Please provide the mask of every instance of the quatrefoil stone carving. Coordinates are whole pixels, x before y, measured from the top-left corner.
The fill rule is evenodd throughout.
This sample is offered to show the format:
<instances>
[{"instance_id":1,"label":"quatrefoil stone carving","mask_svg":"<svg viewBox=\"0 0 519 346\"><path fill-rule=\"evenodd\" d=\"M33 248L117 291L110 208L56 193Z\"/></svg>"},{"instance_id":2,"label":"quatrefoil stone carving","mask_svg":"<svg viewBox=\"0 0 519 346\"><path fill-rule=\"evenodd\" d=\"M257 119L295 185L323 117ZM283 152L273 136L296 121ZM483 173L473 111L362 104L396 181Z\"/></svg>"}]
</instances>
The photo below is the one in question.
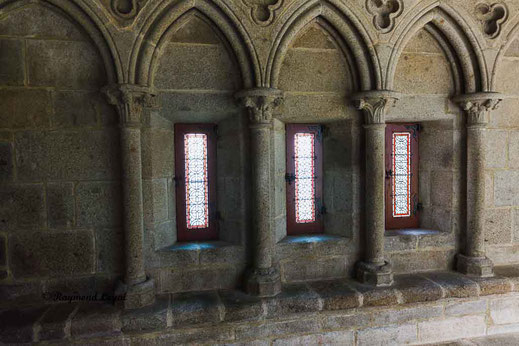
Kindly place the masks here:
<instances>
[{"instance_id":1,"label":"quatrefoil stone carving","mask_svg":"<svg viewBox=\"0 0 519 346\"><path fill-rule=\"evenodd\" d=\"M368 11L373 17L373 22L376 29L384 33L386 33L392 30L395 24L395 20L403 11L403 5L402 0L366 0L366 7Z\"/></svg>"},{"instance_id":2,"label":"quatrefoil stone carving","mask_svg":"<svg viewBox=\"0 0 519 346\"><path fill-rule=\"evenodd\" d=\"M283 0L242 0L244 4L250 8L250 15L253 21L257 24L261 26L268 26L274 21L275 17L275 12L282 6Z\"/></svg>"},{"instance_id":3,"label":"quatrefoil stone carving","mask_svg":"<svg viewBox=\"0 0 519 346\"><path fill-rule=\"evenodd\" d=\"M482 24L485 35L492 39L497 37L500 33L502 27L504 23L508 18L508 9L504 3L495 3L491 5L485 3L481 3L476 6L476 17Z\"/></svg>"}]
</instances>

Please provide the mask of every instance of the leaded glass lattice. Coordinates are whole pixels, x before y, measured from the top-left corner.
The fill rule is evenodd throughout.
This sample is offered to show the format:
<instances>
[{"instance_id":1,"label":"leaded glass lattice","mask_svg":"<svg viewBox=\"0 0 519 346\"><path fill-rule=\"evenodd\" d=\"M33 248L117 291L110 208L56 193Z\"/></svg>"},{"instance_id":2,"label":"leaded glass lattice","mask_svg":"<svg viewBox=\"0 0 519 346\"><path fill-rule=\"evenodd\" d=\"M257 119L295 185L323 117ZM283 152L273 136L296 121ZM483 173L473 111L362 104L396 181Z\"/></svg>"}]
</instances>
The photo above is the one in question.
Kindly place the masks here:
<instances>
[{"instance_id":1,"label":"leaded glass lattice","mask_svg":"<svg viewBox=\"0 0 519 346\"><path fill-rule=\"evenodd\" d=\"M393 217L407 217L411 216L411 134L404 132L395 132L392 136L392 191Z\"/></svg>"},{"instance_id":2,"label":"leaded glass lattice","mask_svg":"<svg viewBox=\"0 0 519 346\"><path fill-rule=\"evenodd\" d=\"M296 223L310 223L316 221L315 204L315 133L296 133L294 140L295 168L295 201Z\"/></svg>"},{"instance_id":3,"label":"leaded glass lattice","mask_svg":"<svg viewBox=\"0 0 519 346\"><path fill-rule=\"evenodd\" d=\"M209 210L208 187L207 134L202 134L191 133L184 135L185 164L186 208L187 229L192 229L207 228L209 225Z\"/></svg>"}]
</instances>

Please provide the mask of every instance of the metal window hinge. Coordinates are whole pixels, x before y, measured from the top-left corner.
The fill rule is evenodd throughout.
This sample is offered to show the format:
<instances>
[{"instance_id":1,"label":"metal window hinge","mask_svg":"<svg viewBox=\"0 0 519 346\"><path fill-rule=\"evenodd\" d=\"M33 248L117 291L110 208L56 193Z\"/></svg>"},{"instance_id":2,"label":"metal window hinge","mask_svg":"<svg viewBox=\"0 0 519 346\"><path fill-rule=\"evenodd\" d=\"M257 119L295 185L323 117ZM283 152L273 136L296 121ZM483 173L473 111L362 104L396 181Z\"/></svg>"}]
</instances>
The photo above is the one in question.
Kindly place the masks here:
<instances>
[{"instance_id":1,"label":"metal window hinge","mask_svg":"<svg viewBox=\"0 0 519 346\"><path fill-rule=\"evenodd\" d=\"M175 183L175 187L179 187L182 182L183 184L183 177L181 176L177 176L173 177L173 179Z\"/></svg>"},{"instance_id":2,"label":"metal window hinge","mask_svg":"<svg viewBox=\"0 0 519 346\"><path fill-rule=\"evenodd\" d=\"M296 177L295 178L295 174L286 173L285 177L285 181L290 185L291 183L295 181Z\"/></svg>"},{"instance_id":3,"label":"metal window hinge","mask_svg":"<svg viewBox=\"0 0 519 346\"><path fill-rule=\"evenodd\" d=\"M388 179L390 179L393 175L391 168L390 170L386 170L386 174L385 178Z\"/></svg>"},{"instance_id":4,"label":"metal window hinge","mask_svg":"<svg viewBox=\"0 0 519 346\"><path fill-rule=\"evenodd\" d=\"M405 128L412 131L413 138L416 138L418 133L422 130L422 126L419 124L416 124L412 125L405 125Z\"/></svg>"}]
</instances>

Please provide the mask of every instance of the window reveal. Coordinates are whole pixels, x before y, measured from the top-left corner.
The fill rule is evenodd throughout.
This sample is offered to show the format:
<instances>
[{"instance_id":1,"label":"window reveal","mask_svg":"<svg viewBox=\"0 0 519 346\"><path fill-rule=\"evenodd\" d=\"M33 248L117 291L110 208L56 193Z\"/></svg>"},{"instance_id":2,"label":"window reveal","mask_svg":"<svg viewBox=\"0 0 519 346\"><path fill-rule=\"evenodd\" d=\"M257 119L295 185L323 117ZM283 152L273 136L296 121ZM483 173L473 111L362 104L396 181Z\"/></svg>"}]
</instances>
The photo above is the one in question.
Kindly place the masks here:
<instances>
[{"instance_id":1,"label":"window reveal","mask_svg":"<svg viewBox=\"0 0 519 346\"><path fill-rule=\"evenodd\" d=\"M419 227L418 174L419 158L418 143L420 126L416 124L387 124L386 129L386 184L385 188L386 192L386 229L392 229L415 228Z\"/></svg>"},{"instance_id":2,"label":"window reveal","mask_svg":"<svg viewBox=\"0 0 519 346\"><path fill-rule=\"evenodd\" d=\"M287 233L292 235L297 234L321 233L323 228L323 219L324 207L322 203L322 130L320 125L306 124L289 124L286 126L287 166L287 172L286 176L287 186Z\"/></svg>"}]
</instances>

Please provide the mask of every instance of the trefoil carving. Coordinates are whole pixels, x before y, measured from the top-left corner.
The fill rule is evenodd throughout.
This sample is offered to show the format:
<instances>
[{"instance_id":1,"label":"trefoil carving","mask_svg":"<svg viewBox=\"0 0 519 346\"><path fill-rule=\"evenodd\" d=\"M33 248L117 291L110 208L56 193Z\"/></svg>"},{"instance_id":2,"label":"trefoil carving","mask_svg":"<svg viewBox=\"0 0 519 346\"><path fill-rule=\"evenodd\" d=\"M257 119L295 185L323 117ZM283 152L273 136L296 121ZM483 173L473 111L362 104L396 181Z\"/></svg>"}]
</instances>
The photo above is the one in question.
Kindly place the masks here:
<instances>
[{"instance_id":1,"label":"trefoil carving","mask_svg":"<svg viewBox=\"0 0 519 346\"><path fill-rule=\"evenodd\" d=\"M485 3L481 3L476 6L476 17L480 22L482 26L484 34L489 38L493 39L499 36L502 27L508 18L508 9L504 3L495 3L491 5Z\"/></svg>"},{"instance_id":2,"label":"trefoil carving","mask_svg":"<svg viewBox=\"0 0 519 346\"><path fill-rule=\"evenodd\" d=\"M273 22L275 18L276 12L283 4L283 0L242 0L245 5L250 8L250 14L251 18L257 25L264 26L268 26Z\"/></svg>"},{"instance_id":3,"label":"trefoil carving","mask_svg":"<svg viewBox=\"0 0 519 346\"><path fill-rule=\"evenodd\" d=\"M402 14L403 10L403 5L402 0L366 0L366 7L368 11L373 17L373 23L376 29L384 33L390 32L395 26L395 19Z\"/></svg>"},{"instance_id":4,"label":"trefoil carving","mask_svg":"<svg viewBox=\"0 0 519 346\"><path fill-rule=\"evenodd\" d=\"M129 20L134 19L145 4L146 0L111 0L111 9L114 14L120 19L125 20Z\"/></svg>"}]
</instances>

